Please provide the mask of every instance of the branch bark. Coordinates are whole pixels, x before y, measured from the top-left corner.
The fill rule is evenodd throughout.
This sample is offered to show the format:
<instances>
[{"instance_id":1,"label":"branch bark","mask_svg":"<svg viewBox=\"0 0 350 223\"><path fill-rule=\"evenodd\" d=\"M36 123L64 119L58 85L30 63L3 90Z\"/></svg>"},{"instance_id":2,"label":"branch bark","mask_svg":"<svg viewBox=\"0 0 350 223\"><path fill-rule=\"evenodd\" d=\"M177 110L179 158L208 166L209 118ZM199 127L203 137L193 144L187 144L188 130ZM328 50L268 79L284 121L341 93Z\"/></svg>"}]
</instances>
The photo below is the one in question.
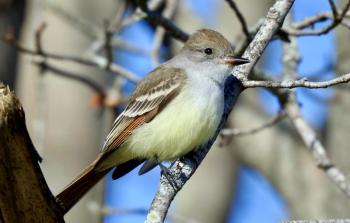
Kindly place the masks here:
<instances>
[{"instance_id":1,"label":"branch bark","mask_svg":"<svg viewBox=\"0 0 350 223\"><path fill-rule=\"evenodd\" d=\"M24 112L19 102L9 88L0 83L0 176L0 222L3 223L27 223L36 222L49 223L64 222L59 206L56 202L54 197L51 193L44 179L38 163L41 159L34 147L32 143L26 128Z\"/></svg>"},{"instance_id":2,"label":"branch bark","mask_svg":"<svg viewBox=\"0 0 350 223\"><path fill-rule=\"evenodd\" d=\"M289 89L298 87L313 88L327 88L336 85L344 83L348 83L350 80L350 73L348 73L328 81L312 82L304 78L299 80L287 80L279 82L277 81L265 81L267 80L261 81L251 80L243 81L243 84L245 88L254 88L258 87L275 88L289 88Z\"/></svg>"}]
</instances>

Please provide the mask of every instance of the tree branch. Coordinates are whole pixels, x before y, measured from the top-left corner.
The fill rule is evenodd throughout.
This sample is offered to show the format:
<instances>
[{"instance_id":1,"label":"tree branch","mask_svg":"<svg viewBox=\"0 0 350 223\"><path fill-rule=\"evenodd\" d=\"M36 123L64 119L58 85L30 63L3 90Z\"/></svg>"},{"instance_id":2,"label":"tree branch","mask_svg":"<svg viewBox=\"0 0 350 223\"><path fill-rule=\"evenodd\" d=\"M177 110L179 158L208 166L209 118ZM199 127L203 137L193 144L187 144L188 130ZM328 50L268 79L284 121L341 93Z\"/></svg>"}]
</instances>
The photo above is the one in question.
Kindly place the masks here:
<instances>
[{"instance_id":1,"label":"tree branch","mask_svg":"<svg viewBox=\"0 0 350 223\"><path fill-rule=\"evenodd\" d=\"M288 35L301 36L318 35L322 35L326 34L332 30L340 24L344 24L347 28L349 26L347 24L343 22L344 18L346 17L350 7L350 0L349 0L341 11L338 11L335 4L333 0L329 0L330 5L332 10L332 13L322 13L318 15L307 18L303 21L295 24L290 27L284 29L288 33ZM328 25L322 28L314 30L301 30L303 29L311 26L311 27L315 24L322 21L325 21L326 19L330 19L332 20L331 24Z\"/></svg>"},{"instance_id":2,"label":"tree branch","mask_svg":"<svg viewBox=\"0 0 350 223\"><path fill-rule=\"evenodd\" d=\"M135 83L140 82L140 77L115 63L110 63L108 66L108 61L105 57L99 56L95 56L94 58L88 59L73 56L56 54L55 53L51 53L44 51L39 51L30 49L23 46L15 40L13 36L8 32L3 38L4 41L8 43L14 47L20 52L31 55L36 56L41 60L50 59L65 61L72 62L84 65L93 67L104 70L107 70L120 75L125 78Z\"/></svg>"},{"instance_id":3,"label":"tree branch","mask_svg":"<svg viewBox=\"0 0 350 223\"><path fill-rule=\"evenodd\" d=\"M166 30L161 26L158 26L156 29L154 36L155 36L153 42L153 48L151 52L151 57L154 67L159 65L160 63L160 51L165 35ZM178 4L178 0L167 0L166 2L166 6L163 12L163 16L168 19L172 18L177 8Z\"/></svg>"},{"instance_id":4,"label":"tree branch","mask_svg":"<svg viewBox=\"0 0 350 223\"><path fill-rule=\"evenodd\" d=\"M41 159L34 147L29 136L25 123L25 119L23 110L19 102L11 91L0 82L0 176L0 223L7 223L20 222L27 223L51 223L64 222L62 213L59 206L56 202L54 197L51 193L44 179L38 163Z\"/></svg>"},{"instance_id":5,"label":"tree branch","mask_svg":"<svg viewBox=\"0 0 350 223\"><path fill-rule=\"evenodd\" d=\"M300 136L304 142L306 146L310 151L317 164L317 166L327 174L331 181L333 181L339 189L343 191L347 197L350 197L350 185L347 181L345 176L337 167L333 165L327 154L326 150L317 136L315 132L312 128L304 119L301 115L299 105L296 98L296 94L290 90L284 92L280 89L272 92L278 97L278 99L285 109L288 116L297 132ZM287 59L283 59L284 69L284 78L288 78L286 76L288 73L292 79L296 77L297 66L299 61L299 54L296 47L295 36L290 44L284 44L283 48L284 52L284 57ZM339 81L336 77L335 81L328 81L333 84L340 82L347 75L343 75ZM328 86L322 84L319 86ZM348 75L349 79L350 74Z\"/></svg>"},{"instance_id":6,"label":"tree branch","mask_svg":"<svg viewBox=\"0 0 350 223\"><path fill-rule=\"evenodd\" d=\"M316 162L317 166L327 174L331 181L333 181L338 187L338 188L344 192L346 196L350 198L350 185L347 181L345 176L331 161L328 156L325 148L321 142L317 137L316 133L314 131L309 125L302 117L300 113L299 107L296 101L291 98L291 100L286 106L286 110L288 115L299 135L300 135L306 146L310 151L312 155Z\"/></svg>"},{"instance_id":7,"label":"tree branch","mask_svg":"<svg viewBox=\"0 0 350 223\"><path fill-rule=\"evenodd\" d=\"M248 42L252 41L251 40L251 36L250 33L248 29L248 26L243 15L239 9L236 3L232 0L226 0L226 1L235 13L241 25L242 30L244 34L245 35Z\"/></svg>"},{"instance_id":8,"label":"tree branch","mask_svg":"<svg viewBox=\"0 0 350 223\"><path fill-rule=\"evenodd\" d=\"M174 38L184 42L188 39L189 35L178 27L170 20L162 16L157 14L153 11L150 10L147 5L147 1L145 0L138 0L137 2L141 10L147 15L146 18L149 22L156 26L161 26Z\"/></svg>"},{"instance_id":9,"label":"tree branch","mask_svg":"<svg viewBox=\"0 0 350 223\"><path fill-rule=\"evenodd\" d=\"M220 135L225 137L226 136L244 136L253 134L261 131L267 128L271 127L275 125L287 117L285 111L281 111L275 116L270 119L261 125L248 129L243 130L235 128L230 128L222 129Z\"/></svg>"},{"instance_id":10,"label":"tree branch","mask_svg":"<svg viewBox=\"0 0 350 223\"><path fill-rule=\"evenodd\" d=\"M299 80L287 80L279 82L280 81L268 81L246 80L242 82L243 86L246 88L266 87L267 88L289 88L289 89L298 87L313 88L311 89L320 88L325 88L343 83L348 83L350 80L350 73L349 73L327 81L313 82L309 81L305 78L303 78Z\"/></svg>"}]
</instances>

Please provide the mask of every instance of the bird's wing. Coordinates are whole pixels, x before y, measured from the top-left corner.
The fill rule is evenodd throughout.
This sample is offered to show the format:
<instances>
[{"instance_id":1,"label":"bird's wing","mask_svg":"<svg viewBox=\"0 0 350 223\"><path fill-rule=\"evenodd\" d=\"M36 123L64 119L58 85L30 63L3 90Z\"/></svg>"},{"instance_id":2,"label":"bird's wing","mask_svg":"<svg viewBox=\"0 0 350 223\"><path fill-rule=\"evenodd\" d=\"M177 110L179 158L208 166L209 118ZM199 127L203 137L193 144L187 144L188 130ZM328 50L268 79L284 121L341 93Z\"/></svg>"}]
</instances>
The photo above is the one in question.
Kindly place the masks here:
<instances>
[{"instance_id":1,"label":"bird's wing","mask_svg":"<svg viewBox=\"0 0 350 223\"><path fill-rule=\"evenodd\" d=\"M106 138L104 146L101 152L105 155L118 148L127 138L131 134L133 130L145 123L151 121L173 98L177 96L186 79L186 75L182 69L163 67L159 67L153 71L138 85L124 111L114 121L112 129Z\"/></svg>"}]
</instances>

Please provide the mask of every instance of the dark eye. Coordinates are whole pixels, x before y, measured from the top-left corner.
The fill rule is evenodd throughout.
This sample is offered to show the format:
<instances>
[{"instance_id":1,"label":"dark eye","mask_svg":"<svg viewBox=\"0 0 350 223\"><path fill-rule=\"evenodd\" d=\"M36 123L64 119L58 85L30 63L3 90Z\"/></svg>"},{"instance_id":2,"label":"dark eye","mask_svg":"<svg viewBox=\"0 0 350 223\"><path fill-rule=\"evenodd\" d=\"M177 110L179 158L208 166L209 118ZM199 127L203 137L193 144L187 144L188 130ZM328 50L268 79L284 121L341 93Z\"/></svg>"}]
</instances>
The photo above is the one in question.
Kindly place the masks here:
<instances>
[{"instance_id":1,"label":"dark eye","mask_svg":"<svg viewBox=\"0 0 350 223\"><path fill-rule=\"evenodd\" d=\"M207 48L204 50L205 54L210 55L212 54L212 49L211 48Z\"/></svg>"}]
</instances>

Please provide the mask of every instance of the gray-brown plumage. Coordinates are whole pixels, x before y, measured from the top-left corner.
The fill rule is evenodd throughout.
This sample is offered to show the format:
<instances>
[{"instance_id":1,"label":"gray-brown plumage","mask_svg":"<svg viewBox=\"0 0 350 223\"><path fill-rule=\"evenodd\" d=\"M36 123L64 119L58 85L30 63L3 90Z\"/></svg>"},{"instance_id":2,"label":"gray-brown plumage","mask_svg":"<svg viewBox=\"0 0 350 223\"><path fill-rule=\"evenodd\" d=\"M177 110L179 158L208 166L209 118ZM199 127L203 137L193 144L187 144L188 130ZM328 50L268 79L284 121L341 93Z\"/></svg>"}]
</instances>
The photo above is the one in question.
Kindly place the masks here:
<instances>
[{"instance_id":1,"label":"gray-brown plumage","mask_svg":"<svg viewBox=\"0 0 350 223\"><path fill-rule=\"evenodd\" d=\"M247 64L248 60L234 57L231 45L220 33L206 29L202 29L191 35L178 55L152 71L139 84L130 99L125 109L117 118L113 124L112 129L106 138L104 146L96 160L91 164L69 185L57 196L66 212L94 185L108 172L117 165L113 178L119 178L146 160L150 160L149 164L158 161L176 159L193 150L210 138L214 133L222 116L223 108L223 90L224 82L234 65ZM150 168L143 168L142 172L146 170Z\"/></svg>"}]
</instances>

